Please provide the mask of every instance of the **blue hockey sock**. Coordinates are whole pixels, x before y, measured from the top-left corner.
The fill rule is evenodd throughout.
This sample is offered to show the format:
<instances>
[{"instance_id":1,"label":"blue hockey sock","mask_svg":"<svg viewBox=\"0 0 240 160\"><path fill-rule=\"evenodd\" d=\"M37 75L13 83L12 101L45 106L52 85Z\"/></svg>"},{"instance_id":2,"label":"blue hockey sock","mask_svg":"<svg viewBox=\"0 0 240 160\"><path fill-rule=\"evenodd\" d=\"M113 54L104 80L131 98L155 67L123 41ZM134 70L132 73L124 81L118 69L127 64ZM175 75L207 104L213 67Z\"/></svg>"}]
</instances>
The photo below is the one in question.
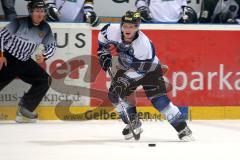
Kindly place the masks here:
<instances>
[{"instance_id":1,"label":"blue hockey sock","mask_svg":"<svg viewBox=\"0 0 240 160\"><path fill-rule=\"evenodd\" d=\"M171 102L167 96L165 94L164 96L160 96L156 97L151 100L153 105L158 111L164 115L164 116L169 122L178 132L185 128L187 124L186 123L185 119L182 115L178 107L171 103Z\"/></svg>"}]
</instances>

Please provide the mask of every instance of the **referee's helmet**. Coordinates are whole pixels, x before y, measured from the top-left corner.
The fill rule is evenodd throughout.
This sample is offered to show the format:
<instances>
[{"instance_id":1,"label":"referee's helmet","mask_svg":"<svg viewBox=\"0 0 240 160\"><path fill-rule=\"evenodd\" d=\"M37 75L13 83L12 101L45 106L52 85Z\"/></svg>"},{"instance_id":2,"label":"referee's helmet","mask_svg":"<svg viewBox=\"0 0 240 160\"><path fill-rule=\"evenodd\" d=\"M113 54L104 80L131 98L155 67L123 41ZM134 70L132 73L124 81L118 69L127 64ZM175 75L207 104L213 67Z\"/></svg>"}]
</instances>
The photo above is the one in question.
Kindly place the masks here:
<instances>
[{"instance_id":1,"label":"referee's helmet","mask_svg":"<svg viewBox=\"0 0 240 160\"><path fill-rule=\"evenodd\" d=\"M46 9L46 5L44 1L45 0L31 0L28 4L27 6L30 13L35 9L37 8L41 8Z\"/></svg>"}]
</instances>

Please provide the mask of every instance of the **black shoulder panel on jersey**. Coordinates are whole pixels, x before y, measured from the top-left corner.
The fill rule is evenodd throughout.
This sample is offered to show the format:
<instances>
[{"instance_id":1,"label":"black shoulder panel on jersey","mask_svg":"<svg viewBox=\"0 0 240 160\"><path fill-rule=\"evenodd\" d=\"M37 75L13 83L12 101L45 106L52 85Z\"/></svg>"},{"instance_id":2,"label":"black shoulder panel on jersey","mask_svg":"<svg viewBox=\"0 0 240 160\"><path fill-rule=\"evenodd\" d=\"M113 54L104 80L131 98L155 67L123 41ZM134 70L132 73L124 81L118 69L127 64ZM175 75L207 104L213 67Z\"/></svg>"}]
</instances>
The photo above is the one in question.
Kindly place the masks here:
<instances>
[{"instance_id":1,"label":"black shoulder panel on jersey","mask_svg":"<svg viewBox=\"0 0 240 160\"><path fill-rule=\"evenodd\" d=\"M151 46L152 50L152 57L151 61L153 61L156 55L156 51L154 46L152 42L150 41Z\"/></svg>"},{"instance_id":2,"label":"black shoulder panel on jersey","mask_svg":"<svg viewBox=\"0 0 240 160\"><path fill-rule=\"evenodd\" d=\"M107 40L107 30L110 25L110 23L106 25L101 29L101 32Z\"/></svg>"},{"instance_id":3,"label":"black shoulder panel on jersey","mask_svg":"<svg viewBox=\"0 0 240 160\"><path fill-rule=\"evenodd\" d=\"M101 29L101 32L105 32L110 25L110 24L111 23L107 24Z\"/></svg>"}]
</instances>

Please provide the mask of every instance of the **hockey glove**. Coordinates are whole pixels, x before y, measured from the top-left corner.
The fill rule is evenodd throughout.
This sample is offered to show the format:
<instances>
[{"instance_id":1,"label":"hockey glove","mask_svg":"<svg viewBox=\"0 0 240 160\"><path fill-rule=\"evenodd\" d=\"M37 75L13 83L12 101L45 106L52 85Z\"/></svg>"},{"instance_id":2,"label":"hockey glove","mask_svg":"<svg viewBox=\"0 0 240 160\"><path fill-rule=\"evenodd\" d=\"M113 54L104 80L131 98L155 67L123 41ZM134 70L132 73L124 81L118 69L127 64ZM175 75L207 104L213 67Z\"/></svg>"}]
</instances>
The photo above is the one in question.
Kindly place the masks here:
<instances>
[{"instance_id":1,"label":"hockey glove","mask_svg":"<svg viewBox=\"0 0 240 160\"><path fill-rule=\"evenodd\" d=\"M47 9L46 10L47 14L46 12L47 17L46 15L46 20L52 22L59 21L60 14L59 13L59 12L54 3L47 3L46 6Z\"/></svg>"},{"instance_id":2,"label":"hockey glove","mask_svg":"<svg viewBox=\"0 0 240 160\"><path fill-rule=\"evenodd\" d=\"M197 13L193 10L194 9L188 6L182 6L182 11L181 16L182 16L179 22L182 23L197 23Z\"/></svg>"},{"instance_id":3,"label":"hockey glove","mask_svg":"<svg viewBox=\"0 0 240 160\"><path fill-rule=\"evenodd\" d=\"M99 18L94 11L88 11L84 13L84 21L88 23L93 27L95 27L99 25L100 23L100 19Z\"/></svg>"},{"instance_id":4,"label":"hockey glove","mask_svg":"<svg viewBox=\"0 0 240 160\"><path fill-rule=\"evenodd\" d=\"M237 22L234 18L234 17L230 11L226 11L228 12L222 12L216 15L213 21L215 23L224 23L233 24L237 24Z\"/></svg>"},{"instance_id":5,"label":"hockey glove","mask_svg":"<svg viewBox=\"0 0 240 160\"><path fill-rule=\"evenodd\" d=\"M146 6L142 6L138 8L137 11L140 12L141 18L143 22L151 22L152 20L151 14L149 8Z\"/></svg>"},{"instance_id":6,"label":"hockey glove","mask_svg":"<svg viewBox=\"0 0 240 160\"><path fill-rule=\"evenodd\" d=\"M130 86L133 86L134 82L136 81L130 78L125 75L121 77L117 77L116 81L115 79L113 85L114 86L113 91L113 93L117 95L121 98L124 98L130 94L132 92L130 92L131 90Z\"/></svg>"},{"instance_id":7,"label":"hockey glove","mask_svg":"<svg viewBox=\"0 0 240 160\"><path fill-rule=\"evenodd\" d=\"M100 50L102 51L98 51L98 60L101 67L104 71L107 71L110 66L111 68L112 64L112 58L111 53L106 50Z\"/></svg>"},{"instance_id":8,"label":"hockey glove","mask_svg":"<svg viewBox=\"0 0 240 160\"><path fill-rule=\"evenodd\" d=\"M209 23L210 21L210 20L209 16L210 18L209 13L207 10L205 10L200 13L199 22L202 23Z\"/></svg>"}]
</instances>

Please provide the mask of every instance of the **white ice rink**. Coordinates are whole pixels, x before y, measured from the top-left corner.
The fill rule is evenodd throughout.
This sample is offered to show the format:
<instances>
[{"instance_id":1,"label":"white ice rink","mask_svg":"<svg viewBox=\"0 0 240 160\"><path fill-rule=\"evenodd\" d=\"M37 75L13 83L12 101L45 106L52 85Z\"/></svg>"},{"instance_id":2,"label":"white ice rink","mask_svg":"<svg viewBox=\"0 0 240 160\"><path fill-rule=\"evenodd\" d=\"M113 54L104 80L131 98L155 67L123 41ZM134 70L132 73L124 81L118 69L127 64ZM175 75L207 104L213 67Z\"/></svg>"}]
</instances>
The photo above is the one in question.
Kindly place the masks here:
<instances>
[{"instance_id":1,"label":"white ice rink","mask_svg":"<svg viewBox=\"0 0 240 160\"><path fill-rule=\"evenodd\" d=\"M175 132L166 121L153 121L143 122L143 127L144 131L141 137L141 140L137 142L133 140L129 141L123 140L121 132L124 125L119 121L81 121L76 122L44 121L34 124L17 124L13 122L0 121L0 160L94 160L136 160L140 159L149 160L240 160L240 121L192 121L188 123L194 134L196 141L192 142L183 142L179 141ZM148 147L148 143L155 143L157 147Z\"/></svg>"}]
</instances>

